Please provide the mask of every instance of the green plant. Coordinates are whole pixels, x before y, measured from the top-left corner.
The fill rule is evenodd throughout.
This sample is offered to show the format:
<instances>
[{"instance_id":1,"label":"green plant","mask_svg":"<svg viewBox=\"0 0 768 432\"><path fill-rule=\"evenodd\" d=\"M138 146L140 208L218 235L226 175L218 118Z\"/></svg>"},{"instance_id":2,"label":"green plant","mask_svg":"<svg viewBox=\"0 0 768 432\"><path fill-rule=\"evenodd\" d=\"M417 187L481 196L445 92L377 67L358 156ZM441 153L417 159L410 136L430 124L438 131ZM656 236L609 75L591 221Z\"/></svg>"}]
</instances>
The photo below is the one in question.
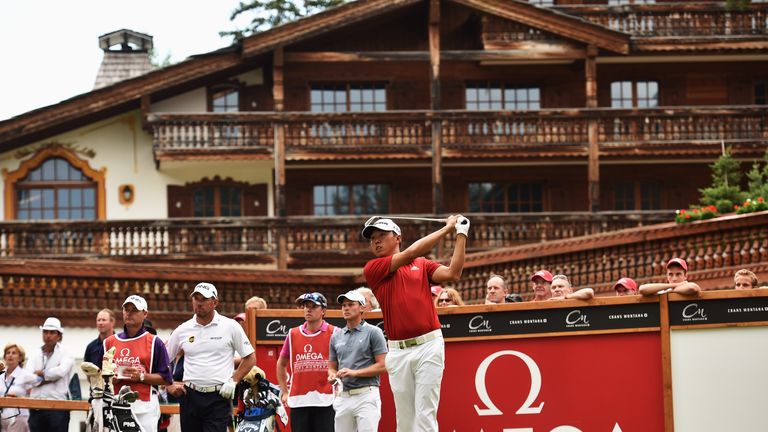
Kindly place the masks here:
<instances>
[{"instance_id":1,"label":"green plant","mask_svg":"<svg viewBox=\"0 0 768 432\"><path fill-rule=\"evenodd\" d=\"M725 213L730 211L736 203L742 202L746 197L744 192L742 192L740 187L742 175L739 162L732 157L730 148L725 148L723 154L710 166L712 170L712 186L706 188L700 189L701 196L700 203L702 207L711 206L715 206L720 213Z\"/></svg>"},{"instance_id":2,"label":"green plant","mask_svg":"<svg viewBox=\"0 0 768 432\"><path fill-rule=\"evenodd\" d=\"M735 204L734 208L737 214L743 214L755 212L768 210L768 203L763 196L760 196L755 199L748 199L740 206Z\"/></svg>"},{"instance_id":3,"label":"green plant","mask_svg":"<svg viewBox=\"0 0 768 432\"><path fill-rule=\"evenodd\" d=\"M676 211L675 222L679 224L692 222L694 221L714 218L720 216L720 213L714 204L706 207L693 208L686 210L685 209Z\"/></svg>"},{"instance_id":4,"label":"green plant","mask_svg":"<svg viewBox=\"0 0 768 432\"><path fill-rule=\"evenodd\" d=\"M753 197L768 197L768 152L767 150L763 158L764 163L761 169L760 163L756 161L752 166L751 170L746 174L748 181L748 187L749 195Z\"/></svg>"}]
</instances>

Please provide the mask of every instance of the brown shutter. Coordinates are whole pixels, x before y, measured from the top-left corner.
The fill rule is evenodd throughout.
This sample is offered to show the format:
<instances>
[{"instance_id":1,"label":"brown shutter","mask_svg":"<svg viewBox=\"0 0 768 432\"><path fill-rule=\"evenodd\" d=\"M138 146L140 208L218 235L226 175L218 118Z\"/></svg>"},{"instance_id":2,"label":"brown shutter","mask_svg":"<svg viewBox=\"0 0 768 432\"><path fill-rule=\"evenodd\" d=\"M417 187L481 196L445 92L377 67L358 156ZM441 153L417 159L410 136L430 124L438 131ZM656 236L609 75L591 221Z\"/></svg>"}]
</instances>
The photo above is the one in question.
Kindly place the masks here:
<instances>
[{"instance_id":1,"label":"brown shutter","mask_svg":"<svg viewBox=\"0 0 768 432\"><path fill-rule=\"evenodd\" d=\"M174 218L193 217L193 204L192 189L184 186L168 185L167 189L168 209L168 218Z\"/></svg>"},{"instance_id":2,"label":"brown shutter","mask_svg":"<svg viewBox=\"0 0 768 432\"><path fill-rule=\"evenodd\" d=\"M243 188L243 216L268 216L267 184L263 182L263 184L249 185Z\"/></svg>"}]
</instances>

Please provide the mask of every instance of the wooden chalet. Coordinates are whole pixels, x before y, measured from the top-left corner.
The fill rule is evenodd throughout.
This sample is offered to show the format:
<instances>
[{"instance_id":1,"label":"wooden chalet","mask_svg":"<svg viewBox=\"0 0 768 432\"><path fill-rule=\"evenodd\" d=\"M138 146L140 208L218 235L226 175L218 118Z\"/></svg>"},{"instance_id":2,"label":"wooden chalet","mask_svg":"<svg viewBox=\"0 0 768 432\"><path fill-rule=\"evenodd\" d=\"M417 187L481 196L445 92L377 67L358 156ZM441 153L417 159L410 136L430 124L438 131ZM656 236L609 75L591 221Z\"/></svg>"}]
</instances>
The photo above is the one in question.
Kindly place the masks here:
<instances>
[{"instance_id":1,"label":"wooden chalet","mask_svg":"<svg viewBox=\"0 0 768 432\"><path fill-rule=\"evenodd\" d=\"M459 286L469 299L479 300L487 271L509 274L519 292L529 270L547 264L575 274L577 283L605 289L628 268L595 268L606 261L604 235L635 246L611 251L616 260L632 260L631 276L651 278L662 259L674 253L702 259L700 269L712 272L738 264L724 262L726 242L735 254L729 227L743 218L698 229L694 243L673 245L674 228L660 228L671 242L656 252L642 248L651 225L671 220L674 210L698 201L699 189L710 184L710 165L727 145L744 165L763 156L768 142L768 3L756 2L739 8L722 2L664 2L613 0L585 4L577 0L359 0L243 39L233 45L94 89L90 92L0 122L0 167L4 176L0 252L0 309L19 306L24 316L46 308L78 313L96 308L95 302L36 297L32 290L83 287L111 298L136 290L161 296L184 289L207 273L239 293L232 312L241 298L258 292L282 306L308 287L335 286L337 292L362 283L358 270L369 254L358 233L369 215L464 213L473 221L469 275ZM736 242L754 265L765 265L766 230L754 227ZM147 43L149 36L127 30L108 34L102 47ZM404 224L406 241L436 228L428 223ZM340 269L322 277L286 268ZM180 296L167 311L187 310ZM110 53L110 61L121 65L120 50ZM557 259L536 260L545 250ZM591 256L569 241L595 251ZM135 55L144 49L122 49Z\"/></svg>"}]
</instances>

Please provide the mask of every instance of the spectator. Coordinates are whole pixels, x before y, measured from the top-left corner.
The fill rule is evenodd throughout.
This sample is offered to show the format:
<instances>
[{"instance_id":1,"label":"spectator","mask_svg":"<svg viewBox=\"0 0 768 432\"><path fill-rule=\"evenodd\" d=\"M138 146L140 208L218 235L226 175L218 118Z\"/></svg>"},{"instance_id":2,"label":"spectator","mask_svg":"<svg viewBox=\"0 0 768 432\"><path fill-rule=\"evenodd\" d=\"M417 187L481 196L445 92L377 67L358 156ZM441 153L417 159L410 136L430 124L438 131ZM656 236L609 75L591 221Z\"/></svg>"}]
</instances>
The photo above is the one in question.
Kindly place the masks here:
<instances>
[{"instance_id":1,"label":"spectator","mask_svg":"<svg viewBox=\"0 0 768 432\"><path fill-rule=\"evenodd\" d=\"M508 293L508 290L506 282L502 276L496 275L495 274L490 276L487 282L487 292L485 302L485 304L501 304L507 302L505 297Z\"/></svg>"},{"instance_id":2,"label":"spectator","mask_svg":"<svg viewBox=\"0 0 768 432\"><path fill-rule=\"evenodd\" d=\"M174 359L182 352L184 353L184 386L174 384L167 387L168 393L176 397L182 397L180 405L181 419L181 429L186 432L224 432L232 422L232 402L237 384L255 364L255 351L240 325L232 320L217 313L216 308L219 304L218 291L212 283L201 282L195 286L192 295L192 305L195 315L174 330L167 345L169 358ZM240 365L235 370L233 359L236 351L242 358Z\"/></svg>"},{"instance_id":3,"label":"spectator","mask_svg":"<svg viewBox=\"0 0 768 432\"><path fill-rule=\"evenodd\" d=\"M59 319L54 317L48 317L40 328L42 332L43 345L38 353L31 357L26 369L37 376L30 393L31 398L67 400L69 391L68 386L73 373L74 359L60 344L63 337L63 328ZM30 411L29 426L31 432L67 432L69 427L70 414L68 410L56 410L34 409Z\"/></svg>"},{"instance_id":4,"label":"spectator","mask_svg":"<svg viewBox=\"0 0 768 432\"><path fill-rule=\"evenodd\" d=\"M452 288L444 288L438 297L436 307L462 306L465 304L461 297L460 293L456 289Z\"/></svg>"},{"instance_id":5,"label":"spectator","mask_svg":"<svg viewBox=\"0 0 768 432\"><path fill-rule=\"evenodd\" d=\"M372 291L366 287L361 287L356 290L359 292L365 297L366 303L364 307L364 312L381 311L379 303Z\"/></svg>"},{"instance_id":6,"label":"spectator","mask_svg":"<svg viewBox=\"0 0 768 432\"><path fill-rule=\"evenodd\" d=\"M155 336L156 332L147 318L148 305L145 299L137 295L132 295L127 297L122 306L124 332L108 337L104 342L104 351L115 348L114 360L117 372L112 389L116 392L124 386L128 386L139 394L139 398L131 404L131 410L144 432L157 432L161 412L157 391L157 386L172 384L172 373L169 367L169 360L165 345L161 339Z\"/></svg>"},{"instance_id":7,"label":"spectator","mask_svg":"<svg viewBox=\"0 0 768 432\"><path fill-rule=\"evenodd\" d=\"M686 261L680 258L672 258L666 265L666 271L667 283L654 283L644 284L639 287L639 292L643 295L663 294L670 291L681 294L690 295L700 292L701 288L695 283L687 281L688 266Z\"/></svg>"},{"instance_id":8,"label":"spectator","mask_svg":"<svg viewBox=\"0 0 768 432\"><path fill-rule=\"evenodd\" d=\"M734 282L736 290L743 290L757 288L758 286L758 279L755 273L749 270L745 269L741 269L736 272L734 276Z\"/></svg>"},{"instance_id":9,"label":"spectator","mask_svg":"<svg viewBox=\"0 0 768 432\"><path fill-rule=\"evenodd\" d=\"M573 299L586 300L594 298L594 290L591 288L584 288L574 292L571 284L567 276L560 274L553 276L551 287L552 297L548 300L558 300Z\"/></svg>"},{"instance_id":10,"label":"spectator","mask_svg":"<svg viewBox=\"0 0 768 432\"><path fill-rule=\"evenodd\" d=\"M289 330L277 361L276 373L280 387L280 396L283 403L290 407L290 418L291 430L317 432L333 432L335 412L332 405L334 400L334 391L328 380L328 363L331 338L336 328L323 320L327 309L327 299L320 293L314 292L301 295L295 301L304 308L305 323ZM288 369L289 365L292 373L290 390L288 386ZM304 353L313 353L312 359Z\"/></svg>"},{"instance_id":11,"label":"spectator","mask_svg":"<svg viewBox=\"0 0 768 432\"><path fill-rule=\"evenodd\" d=\"M254 296L250 298L245 302L245 309L268 309L267 302L262 297Z\"/></svg>"},{"instance_id":12,"label":"spectator","mask_svg":"<svg viewBox=\"0 0 768 432\"><path fill-rule=\"evenodd\" d=\"M105 308L98 312L96 318L96 328L98 332L98 337L89 343L86 348L83 358L83 362L89 362L99 366L104 354L103 347L103 341L108 337L114 334L115 318L115 314L111 309Z\"/></svg>"},{"instance_id":13,"label":"spectator","mask_svg":"<svg viewBox=\"0 0 768 432\"><path fill-rule=\"evenodd\" d=\"M548 300L552 297L551 286L553 278L552 274L546 270L538 270L531 278L534 296L530 301L541 301Z\"/></svg>"},{"instance_id":14,"label":"spectator","mask_svg":"<svg viewBox=\"0 0 768 432\"><path fill-rule=\"evenodd\" d=\"M637 283L633 279L626 277L621 277L613 286L617 296L638 295L638 290Z\"/></svg>"},{"instance_id":15,"label":"spectator","mask_svg":"<svg viewBox=\"0 0 768 432\"><path fill-rule=\"evenodd\" d=\"M441 286L437 285L431 285L430 290L432 297L434 303L436 303L439 296L443 289Z\"/></svg>"},{"instance_id":16,"label":"spectator","mask_svg":"<svg viewBox=\"0 0 768 432\"><path fill-rule=\"evenodd\" d=\"M381 329L367 323L363 319L365 299L359 291L353 290L337 297L337 301L342 304L342 313L347 326L331 335L328 380L332 383L341 380L342 386L333 403L335 414L335 432L377 432L381 414L381 403L379 389L380 382L379 375L385 372L385 359L387 352L387 344Z\"/></svg>"},{"instance_id":17,"label":"spectator","mask_svg":"<svg viewBox=\"0 0 768 432\"><path fill-rule=\"evenodd\" d=\"M4 388L0 389L0 396L11 397L28 397L31 388L37 377L23 368L26 358L24 349L20 345L13 343L5 345L3 358L6 366L5 371L0 375ZM29 409L5 408L0 411L0 430L4 432L28 432Z\"/></svg>"},{"instance_id":18,"label":"spectator","mask_svg":"<svg viewBox=\"0 0 768 432\"><path fill-rule=\"evenodd\" d=\"M506 303L510 303L523 302L523 299L521 295L517 293L510 293L505 296L505 301Z\"/></svg>"}]
</instances>

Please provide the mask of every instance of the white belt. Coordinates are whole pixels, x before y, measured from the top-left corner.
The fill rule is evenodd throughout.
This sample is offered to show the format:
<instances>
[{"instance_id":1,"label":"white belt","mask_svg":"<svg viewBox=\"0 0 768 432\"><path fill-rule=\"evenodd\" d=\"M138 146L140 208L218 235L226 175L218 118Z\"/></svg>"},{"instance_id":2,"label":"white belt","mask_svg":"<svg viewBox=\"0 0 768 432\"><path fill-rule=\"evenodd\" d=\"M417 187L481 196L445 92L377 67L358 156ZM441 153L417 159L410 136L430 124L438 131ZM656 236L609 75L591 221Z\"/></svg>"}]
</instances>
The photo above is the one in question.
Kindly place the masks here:
<instances>
[{"instance_id":1,"label":"white belt","mask_svg":"<svg viewBox=\"0 0 768 432\"><path fill-rule=\"evenodd\" d=\"M403 349L423 344L432 340L442 337L442 333L440 329L437 329L430 332L413 338L402 340L392 340L388 341L388 347L392 349Z\"/></svg>"},{"instance_id":2,"label":"white belt","mask_svg":"<svg viewBox=\"0 0 768 432\"><path fill-rule=\"evenodd\" d=\"M347 391L342 391L339 395L342 397L348 397L352 396L366 393L375 390L379 389L378 388L377 386L368 386L364 387L351 389Z\"/></svg>"},{"instance_id":3,"label":"white belt","mask_svg":"<svg viewBox=\"0 0 768 432\"><path fill-rule=\"evenodd\" d=\"M185 383L185 387L186 386L191 389L201 393L210 393L217 392L221 389L222 385L206 386L198 386L191 383Z\"/></svg>"}]
</instances>

